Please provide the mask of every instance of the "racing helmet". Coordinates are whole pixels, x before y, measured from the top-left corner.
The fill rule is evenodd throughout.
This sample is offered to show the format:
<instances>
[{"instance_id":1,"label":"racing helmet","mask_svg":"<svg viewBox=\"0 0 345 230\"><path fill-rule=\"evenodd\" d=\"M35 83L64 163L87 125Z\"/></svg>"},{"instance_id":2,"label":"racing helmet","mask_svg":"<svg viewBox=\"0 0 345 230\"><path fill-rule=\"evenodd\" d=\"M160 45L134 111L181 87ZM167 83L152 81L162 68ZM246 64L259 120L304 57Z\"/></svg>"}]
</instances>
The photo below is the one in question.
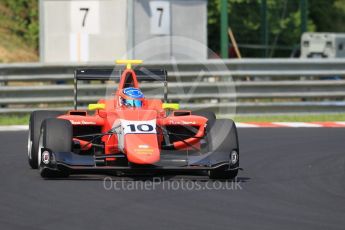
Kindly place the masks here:
<instances>
[{"instance_id":1,"label":"racing helmet","mask_svg":"<svg viewBox=\"0 0 345 230\"><path fill-rule=\"evenodd\" d=\"M135 107L142 107L142 100L144 97L143 93L138 89L133 87L129 87L122 90L125 97L122 97L122 104L126 106Z\"/></svg>"}]
</instances>

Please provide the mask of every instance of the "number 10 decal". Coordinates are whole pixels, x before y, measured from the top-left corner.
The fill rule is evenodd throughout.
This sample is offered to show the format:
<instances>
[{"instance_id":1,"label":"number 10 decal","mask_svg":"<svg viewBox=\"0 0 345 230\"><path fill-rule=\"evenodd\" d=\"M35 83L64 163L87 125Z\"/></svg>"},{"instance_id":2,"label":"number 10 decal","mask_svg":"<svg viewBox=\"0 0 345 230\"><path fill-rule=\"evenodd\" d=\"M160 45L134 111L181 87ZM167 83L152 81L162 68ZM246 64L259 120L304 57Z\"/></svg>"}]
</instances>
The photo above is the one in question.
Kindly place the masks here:
<instances>
[{"instance_id":1,"label":"number 10 decal","mask_svg":"<svg viewBox=\"0 0 345 230\"><path fill-rule=\"evenodd\" d=\"M155 134L156 132L156 120L154 119L155 120L139 121L121 120L121 125L123 130L123 134Z\"/></svg>"},{"instance_id":2,"label":"number 10 decal","mask_svg":"<svg viewBox=\"0 0 345 230\"><path fill-rule=\"evenodd\" d=\"M153 126L149 124L141 124L135 125L135 124L126 125L128 126L128 128L129 126L132 132L136 132L137 130L143 132L150 132L154 130Z\"/></svg>"}]
</instances>

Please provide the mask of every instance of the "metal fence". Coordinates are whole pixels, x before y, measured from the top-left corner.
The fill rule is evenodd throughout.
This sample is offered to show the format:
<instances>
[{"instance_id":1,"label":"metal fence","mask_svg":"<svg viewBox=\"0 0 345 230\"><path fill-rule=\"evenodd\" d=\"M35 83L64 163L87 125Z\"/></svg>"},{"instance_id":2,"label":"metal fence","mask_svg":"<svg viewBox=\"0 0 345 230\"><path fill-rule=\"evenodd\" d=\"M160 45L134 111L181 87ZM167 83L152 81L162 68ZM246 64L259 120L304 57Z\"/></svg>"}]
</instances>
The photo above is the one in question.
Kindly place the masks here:
<instances>
[{"instance_id":1,"label":"metal fence","mask_svg":"<svg viewBox=\"0 0 345 230\"><path fill-rule=\"evenodd\" d=\"M179 101L182 108L195 110L202 109L210 109L218 113L224 114L236 112L238 114L277 114L318 113L338 113L345 112L345 60L337 59L312 60L298 59L243 59L241 60L210 60L203 62L185 62L169 63L163 62L147 63L143 65L148 68L164 68L168 69L169 89L169 100L175 102ZM114 67L112 63L91 64L77 66L72 64L35 64L18 64L0 65L0 113L25 113L39 109L53 109L64 110L71 109L73 104L73 88L72 83L73 73L76 68L88 67ZM91 81L93 82L84 82L78 87L80 96L81 108L85 108L88 103L94 103L109 93L109 88L113 89L114 85ZM162 98L163 94L159 93L160 83L144 83L142 85L147 97Z\"/></svg>"}]
</instances>

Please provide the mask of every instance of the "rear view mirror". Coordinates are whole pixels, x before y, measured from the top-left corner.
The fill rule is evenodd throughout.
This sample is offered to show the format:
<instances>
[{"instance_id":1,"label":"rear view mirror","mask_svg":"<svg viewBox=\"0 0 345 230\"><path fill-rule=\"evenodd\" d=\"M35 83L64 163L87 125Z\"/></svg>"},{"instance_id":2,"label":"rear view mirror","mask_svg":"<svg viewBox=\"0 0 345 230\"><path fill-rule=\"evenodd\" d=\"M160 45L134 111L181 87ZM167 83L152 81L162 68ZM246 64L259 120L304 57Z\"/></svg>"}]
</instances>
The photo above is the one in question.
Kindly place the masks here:
<instances>
[{"instance_id":1,"label":"rear view mirror","mask_svg":"<svg viewBox=\"0 0 345 230\"><path fill-rule=\"evenodd\" d=\"M163 109L172 110L178 110L180 108L178 103L163 103L162 106Z\"/></svg>"},{"instance_id":2,"label":"rear view mirror","mask_svg":"<svg viewBox=\"0 0 345 230\"><path fill-rule=\"evenodd\" d=\"M89 104L88 106L88 110L94 110L105 109L105 104L98 103L96 104Z\"/></svg>"}]
</instances>

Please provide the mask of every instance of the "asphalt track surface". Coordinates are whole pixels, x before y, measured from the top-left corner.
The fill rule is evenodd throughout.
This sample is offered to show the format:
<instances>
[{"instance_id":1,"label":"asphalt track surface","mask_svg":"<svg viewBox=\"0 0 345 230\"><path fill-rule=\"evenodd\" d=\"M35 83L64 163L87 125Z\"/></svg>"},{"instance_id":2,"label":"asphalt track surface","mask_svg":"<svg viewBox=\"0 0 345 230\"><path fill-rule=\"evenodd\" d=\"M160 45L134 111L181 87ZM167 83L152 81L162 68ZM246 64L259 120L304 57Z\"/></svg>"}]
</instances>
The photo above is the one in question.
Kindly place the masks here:
<instances>
[{"instance_id":1,"label":"asphalt track surface","mask_svg":"<svg viewBox=\"0 0 345 230\"><path fill-rule=\"evenodd\" d=\"M165 183L155 183L156 187L151 187L147 190L139 188L132 190L122 188L134 182L142 182L148 178L118 177L111 177L104 188L104 176L74 176L66 180L43 180L36 171L29 168L26 157L26 132L0 132L0 177L0 229L109 229L286 229L345 229L345 178L344 174L345 144L345 128L302 128L266 129L262 128L252 129L239 129L241 153L241 166L245 169L239 173L238 182L235 186L227 186L225 190L218 187L230 182L207 182L207 178L201 175L191 176L164 176ZM203 189L196 188L189 190L181 186L185 183L198 184L202 187L209 183L210 187Z\"/></svg>"}]
</instances>

